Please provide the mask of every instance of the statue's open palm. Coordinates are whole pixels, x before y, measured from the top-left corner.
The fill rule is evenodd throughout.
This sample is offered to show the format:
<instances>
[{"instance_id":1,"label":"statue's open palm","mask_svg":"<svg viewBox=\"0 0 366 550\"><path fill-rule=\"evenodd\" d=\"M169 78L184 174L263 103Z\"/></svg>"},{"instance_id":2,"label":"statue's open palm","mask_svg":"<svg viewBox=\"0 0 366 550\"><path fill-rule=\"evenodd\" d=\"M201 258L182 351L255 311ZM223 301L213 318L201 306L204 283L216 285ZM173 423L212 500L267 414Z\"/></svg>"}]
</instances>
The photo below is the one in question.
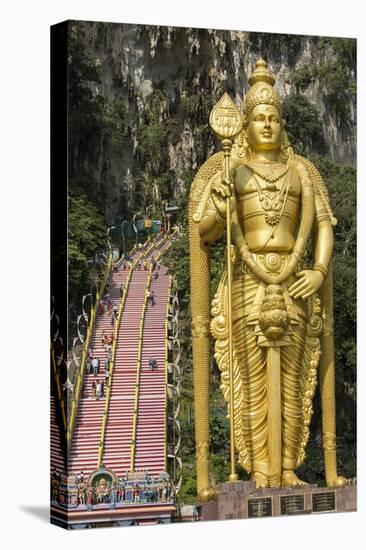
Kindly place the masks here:
<instances>
[{"instance_id":1,"label":"statue's open palm","mask_svg":"<svg viewBox=\"0 0 366 550\"><path fill-rule=\"evenodd\" d=\"M320 272L311 270L303 270L295 275L300 279L292 284L289 290L289 295L295 299L300 298L305 299L309 297L313 294L319 289L323 282L323 276Z\"/></svg>"}]
</instances>

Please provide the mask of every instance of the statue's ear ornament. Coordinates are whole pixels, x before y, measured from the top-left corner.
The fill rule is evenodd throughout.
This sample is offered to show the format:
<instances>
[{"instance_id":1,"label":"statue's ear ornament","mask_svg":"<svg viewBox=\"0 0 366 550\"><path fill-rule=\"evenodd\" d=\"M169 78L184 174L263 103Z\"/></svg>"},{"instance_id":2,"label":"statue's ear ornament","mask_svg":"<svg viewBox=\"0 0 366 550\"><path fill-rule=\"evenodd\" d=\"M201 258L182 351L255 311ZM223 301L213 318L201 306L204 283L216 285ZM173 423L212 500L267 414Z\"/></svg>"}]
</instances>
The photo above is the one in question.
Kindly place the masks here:
<instances>
[{"instance_id":1,"label":"statue's ear ornament","mask_svg":"<svg viewBox=\"0 0 366 550\"><path fill-rule=\"evenodd\" d=\"M282 160L286 161L293 160L294 151L290 144L287 132L285 128L285 121L283 121L283 126L281 132L281 138L280 155Z\"/></svg>"},{"instance_id":2,"label":"statue's ear ornament","mask_svg":"<svg viewBox=\"0 0 366 550\"><path fill-rule=\"evenodd\" d=\"M247 138L247 132L244 126L240 133L235 138L233 147L232 152L232 157L236 157L242 161L250 160L249 159L251 155L251 150Z\"/></svg>"}]
</instances>

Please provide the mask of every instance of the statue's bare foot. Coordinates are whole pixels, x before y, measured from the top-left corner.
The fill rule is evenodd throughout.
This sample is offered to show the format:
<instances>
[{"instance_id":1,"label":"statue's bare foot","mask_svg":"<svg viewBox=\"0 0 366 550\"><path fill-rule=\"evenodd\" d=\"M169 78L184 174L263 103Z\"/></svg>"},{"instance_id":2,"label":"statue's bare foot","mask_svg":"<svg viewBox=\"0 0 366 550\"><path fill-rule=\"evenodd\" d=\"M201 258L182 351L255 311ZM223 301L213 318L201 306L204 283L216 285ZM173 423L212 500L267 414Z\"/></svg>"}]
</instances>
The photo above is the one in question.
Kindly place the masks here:
<instances>
[{"instance_id":1,"label":"statue's bare foot","mask_svg":"<svg viewBox=\"0 0 366 550\"><path fill-rule=\"evenodd\" d=\"M300 486L307 485L307 483L300 479L298 477L293 470L283 470L282 477L282 487L295 487Z\"/></svg>"},{"instance_id":2,"label":"statue's bare foot","mask_svg":"<svg viewBox=\"0 0 366 550\"><path fill-rule=\"evenodd\" d=\"M252 481L253 479L256 483L256 487L257 489L269 487L269 482L268 477L264 474L260 472L253 472L252 477Z\"/></svg>"}]
</instances>

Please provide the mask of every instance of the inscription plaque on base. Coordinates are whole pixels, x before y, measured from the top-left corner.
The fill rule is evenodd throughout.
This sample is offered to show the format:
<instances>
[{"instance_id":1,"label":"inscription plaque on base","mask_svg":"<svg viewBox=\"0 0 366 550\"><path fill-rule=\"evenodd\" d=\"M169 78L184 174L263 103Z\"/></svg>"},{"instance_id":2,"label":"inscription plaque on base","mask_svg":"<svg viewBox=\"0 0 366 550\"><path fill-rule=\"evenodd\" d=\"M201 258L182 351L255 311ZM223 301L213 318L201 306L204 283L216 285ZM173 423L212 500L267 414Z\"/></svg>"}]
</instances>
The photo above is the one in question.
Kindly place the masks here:
<instances>
[{"instance_id":1,"label":"inscription plaque on base","mask_svg":"<svg viewBox=\"0 0 366 550\"><path fill-rule=\"evenodd\" d=\"M256 498L248 499L248 517L267 517L272 516L272 500L271 496L266 498Z\"/></svg>"},{"instance_id":2,"label":"inscription plaque on base","mask_svg":"<svg viewBox=\"0 0 366 550\"><path fill-rule=\"evenodd\" d=\"M300 513L304 511L305 507L305 494L297 494L295 495L285 495L280 497L281 515L287 515Z\"/></svg>"},{"instance_id":3,"label":"inscription plaque on base","mask_svg":"<svg viewBox=\"0 0 366 550\"><path fill-rule=\"evenodd\" d=\"M325 493L312 494L312 512L324 512L335 511L336 507L335 492L323 492Z\"/></svg>"}]
</instances>

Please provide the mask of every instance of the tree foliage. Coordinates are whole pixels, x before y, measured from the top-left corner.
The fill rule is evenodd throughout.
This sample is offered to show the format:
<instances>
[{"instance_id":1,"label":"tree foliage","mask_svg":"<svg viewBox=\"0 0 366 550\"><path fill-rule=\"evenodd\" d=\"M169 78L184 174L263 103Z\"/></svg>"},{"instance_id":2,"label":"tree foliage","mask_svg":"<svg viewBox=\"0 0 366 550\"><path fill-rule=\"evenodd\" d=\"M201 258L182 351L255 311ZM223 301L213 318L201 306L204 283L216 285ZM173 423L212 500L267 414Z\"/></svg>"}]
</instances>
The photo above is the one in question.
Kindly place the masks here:
<instances>
[{"instance_id":1,"label":"tree foliage","mask_svg":"<svg viewBox=\"0 0 366 550\"><path fill-rule=\"evenodd\" d=\"M327 108L335 114L342 125L347 124L350 114L350 97L356 94L356 60L357 48L356 39L324 38L320 40L319 47L320 51L329 50L331 55L328 56L326 61L319 63L312 63L301 66L295 69L292 74L292 82L297 90L297 94L302 93L312 84L319 82L320 87L324 94L324 102Z\"/></svg>"},{"instance_id":2,"label":"tree foliage","mask_svg":"<svg viewBox=\"0 0 366 550\"><path fill-rule=\"evenodd\" d=\"M283 116L286 123L285 127L288 134L289 142L296 152L303 155L307 155L311 151L315 150L324 153L326 148L323 136L321 121L317 109L304 95L298 94L294 95L290 95L283 100Z\"/></svg>"},{"instance_id":3,"label":"tree foliage","mask_svg":"<svg viewBox=\"0 0 366 550\"><path fill-rule=\"evenodd\" d=\"M71 298L80 297L80 291L90 288L90 282L89 277L98 256L105 245L106 231L106 226L102 215L98 209L91 203L85 195L75 193L71 192L69 196L68 227L68 269L69 283Z\"/></svg>"}]
</instances>

